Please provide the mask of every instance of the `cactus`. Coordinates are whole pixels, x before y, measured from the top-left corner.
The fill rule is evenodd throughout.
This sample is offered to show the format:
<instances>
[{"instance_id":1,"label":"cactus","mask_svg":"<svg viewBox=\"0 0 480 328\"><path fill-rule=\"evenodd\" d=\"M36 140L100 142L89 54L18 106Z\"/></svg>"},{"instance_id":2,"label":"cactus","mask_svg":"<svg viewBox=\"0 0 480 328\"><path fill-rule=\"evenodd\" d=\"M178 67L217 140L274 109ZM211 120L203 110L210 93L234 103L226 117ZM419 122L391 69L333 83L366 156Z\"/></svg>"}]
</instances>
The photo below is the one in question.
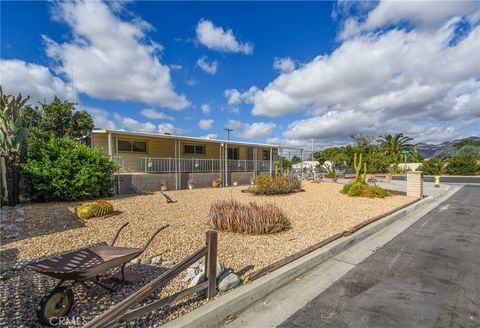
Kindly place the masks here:
<instances>
[{"instance_id":1,"label":"cactus","mask_svg":"<svg viewBox=\"0 0 480 328\"><path fill-rule=\"evenodd\" d=\"M85 203L79 206L77 210L77 214L78 218L84 220L88 219L92 217L99 217L107 215L113 213L113 205L105 200L100 200L90 203Z\"/></svg>"},{"instance_id":2,"label":"cactus","mask_svg":"<svg viewBox=\"0 0 480 328\"><path fill-rule=\"evenodd\" d=\"M85 203L81 205L80 205L77 210L77 217L82 220L85 220L91 218L93 215L93 213L91 209L90 203Z\"/></svg>"},{"instance_id":3,"label":"cactus","mask_svg":"<svg viewBox=\"0 0 480 328\"><path fill-rule=\"evenodd\" d=\"M354 167L356 174L356 179L354 180L361 182L365 182L367 171L367 166L365 161L363 164L363 174L361 174L362 164L362 160L363 156L362 153L360 153L358 163L357 162L357 153L355 153L354 156Z\"/></svg>"},{"instance_id":4,"label":"cactus","mask_svg":"<svg viewBox=\"0 0 480 328\"><path fill-rule=\"evenodd\" d=\"M92 203L91 207L93 212L93 216L98 217L104 216L113 213L113 205L110 203L104 200L99 200L93 203Z\"/></svg>"}]
</instances>

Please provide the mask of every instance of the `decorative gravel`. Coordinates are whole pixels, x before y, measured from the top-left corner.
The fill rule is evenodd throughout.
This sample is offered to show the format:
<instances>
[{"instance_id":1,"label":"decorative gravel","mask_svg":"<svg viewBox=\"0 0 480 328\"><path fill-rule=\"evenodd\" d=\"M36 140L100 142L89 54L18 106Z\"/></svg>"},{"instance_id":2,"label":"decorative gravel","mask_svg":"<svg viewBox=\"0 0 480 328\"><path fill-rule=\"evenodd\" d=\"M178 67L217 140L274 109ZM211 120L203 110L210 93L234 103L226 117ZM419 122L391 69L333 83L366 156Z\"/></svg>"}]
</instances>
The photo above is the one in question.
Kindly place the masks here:
<instances>
[{"instance_id":1,"label":"decorative gravel","mask_svg":"<svg viewBox=\"0 0 480 328\"><path fill-rule=\"evenodd\" d=\"M208 229L208 214L210 203L215 200L233 198L242 202L274 203L288 214L292 222L292 228L284 232L272 235L248 235L224 232L219 232L219 257L230 268L244 277L248 274L362 222L412 201L412 197L394 196L383 199L353 198L340 193L341 185L330 183L304 183L305 191L284 196L256 196L240 191L246 186L214 189L198 189L165 192L178 202L167 204L162 193L111 198L115 210L122 212L107 218L96 218L83 222L74 218L68 208L80 204L63 202L25 205L25 221L16 224L22 229L21 237L15 241L2 238L1 259L3 268L18 260L41 258L73 249L111 241L118 228L125 222L131 222L117 240L117 246L142 247L156 229L167 222L171 226L160 233L141 258L149 258L159 255L163 258L177 263L205 244L205 233ZM35 327L34 313L41 296L55 286L55 280L23 269L4 273L0 282L2 309L0 316L0 327ZM111 294L98 288L87 291L82 287L75 288L76 303L71 315L90 318L104 311L165 270L152 265L132 265L130 269L144 273L143 282L128 286L123 291ZM151 327L189 311L205 301L198 299L156 314L134 323L135 327ZM182 281L183 276L179 276L161 292L160 296L165 296L186 287L189 283Z\"/></svg>"}]
</instances>

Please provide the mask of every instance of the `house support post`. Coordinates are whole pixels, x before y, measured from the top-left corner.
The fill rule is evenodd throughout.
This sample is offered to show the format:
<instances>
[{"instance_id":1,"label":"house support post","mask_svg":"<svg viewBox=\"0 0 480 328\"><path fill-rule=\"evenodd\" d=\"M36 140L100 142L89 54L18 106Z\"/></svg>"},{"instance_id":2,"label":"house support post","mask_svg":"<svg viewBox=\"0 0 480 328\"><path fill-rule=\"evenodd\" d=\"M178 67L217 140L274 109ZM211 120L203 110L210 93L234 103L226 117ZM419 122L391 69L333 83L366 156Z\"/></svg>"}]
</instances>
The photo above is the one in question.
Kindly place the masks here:
<instances>
[{"instance_id":1,"label":"house support post","mask_svg":"<svg viewBox=\"0 0 480 328\"><path fill-rule=\"evenodd\" d=\"M224 173L225 171L224 182L224 186L228 186L228 145L226 142L224 149L224 156L225 168Z\"/></svg>"},{"instance_id":2,"label":"house support post","mask_svg":"<svg viewBox=\"0 0 480 328\"><path fill-rule=\"evenodd\" d=\"M273 174L273 149L274 148L270 147L270 154L269 171L271 177Z\"/></svg>"},{"instance_id":3,"label":"house support post","mask_svg":"<svg viewBox=\"0 0 480 328\"><path fill-rule=\"evenodd\" d=\"M303 181L304 177L304 151L305 150L301 149L301 178Z\"/></svg>"}]
</instances>

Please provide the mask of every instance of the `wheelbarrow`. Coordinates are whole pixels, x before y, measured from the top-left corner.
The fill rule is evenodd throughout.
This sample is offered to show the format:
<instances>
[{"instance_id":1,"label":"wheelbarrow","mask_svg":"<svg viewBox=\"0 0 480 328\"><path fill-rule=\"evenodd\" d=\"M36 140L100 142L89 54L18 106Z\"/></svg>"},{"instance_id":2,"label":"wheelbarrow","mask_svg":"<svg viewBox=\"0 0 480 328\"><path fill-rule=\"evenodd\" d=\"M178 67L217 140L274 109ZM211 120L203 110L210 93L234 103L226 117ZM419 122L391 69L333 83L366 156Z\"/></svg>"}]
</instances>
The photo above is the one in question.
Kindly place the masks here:
<instances>
[{"instance_id":1,"label":"wheelbarrow","mask_svg":"<svg viewBox=\"0 0 480 328\"><path fill-rule=\"evenodd\" d=\"M80 283L87 288L86 282L89 281L111 292L117 291L116 290L99 281L99 276L114 268L121 266L121 284L120 289L124 287L125 281L125 265L130 261L143 253L160 231L168 227L170 225L165 225L158 229L151 237L143 248L116 247L114 245L121 232L129 223L127 222L118 230L110 246L94 246L73 251L54 257L33 263L26 266L28 269L60 280L56 287L43 297L37 308L37 317L41 324L48 326L52 326L56 325L61 317L67 317L74 303L74 295L72 289L73 286Z\"/></svg>"}]
</instances>

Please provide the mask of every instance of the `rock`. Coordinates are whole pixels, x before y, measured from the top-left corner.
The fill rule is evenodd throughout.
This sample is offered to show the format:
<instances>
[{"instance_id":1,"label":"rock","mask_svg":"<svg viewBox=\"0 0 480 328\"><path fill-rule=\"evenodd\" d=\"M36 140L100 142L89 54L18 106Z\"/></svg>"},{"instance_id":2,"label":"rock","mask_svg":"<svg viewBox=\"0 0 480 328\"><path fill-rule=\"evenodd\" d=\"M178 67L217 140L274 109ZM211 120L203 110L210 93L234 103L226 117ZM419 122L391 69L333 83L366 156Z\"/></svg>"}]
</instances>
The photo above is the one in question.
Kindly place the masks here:
<instances>
[{"instance_id":1,"label":"rock","mask_svg":"<svg viewBox=\"0 0 480 328\"><path fill-rule=\"evenodd\" d=\"M162 262L161 266L168 269L172 267L174 263L173 261L166 260Z\"/></svg>"},{"instance_id":2,"label":"rock","mask_svg":"<svg viewBox=\"0 0 480 328\"><path fill-rule=\"evenodd\" d=\"M15 239L20 237L20 233L18 232L14 232L12 233L8 235L7 234L7 238Z\"/></svg>"},{"instance_id":3,"label":"rock","mask_svg":"<svg viewBox=\"0 0 480 328\"><path fill-rule=\"evenodd\" d=\"M6 224L8 225L4 225L3 228L7 230L13 230L17 229L17 226L14 224Z\"/></svg>"},{"instance_id":4,"label":"rock","mask_svg":"<svg viewBox=\"0 0 480 328\"><path fill-rule=\"evenodd\" d=\"M218 290L222 292L227 291L238 286L241 282L239 276L232 272L230 272L230 273L223 276L220 280L218 284Z\"/></svg>"},{"instance_id":5,"label":"rock","mask_svg":"<svg viewBox=\"0 0 480 328\"><path fill-rule=\"evenodd\" d=\"M16 205L15 210L15 215L20 217L24 217L25 215L25 211L23 207L17 207Z\"/></svg>"},{"instance_id":6,"label":"rock","mask_svg":"<svg viewBox=\"0 0 480 328\"><path fill-rule=\"evenodd\" d=\"M21 223L25 221L25 218L23 217L16 217L15 220L16 223Z\"/></svg>"},{"instance_id":7,"label":"rock","mask_svg":"<svg viewBox=\"0 0 480 328\"><path fill-rule=\"evenodd\" d=\"M221 260L217 260L216 275L217 280L223 273L225 270L225 266L223 261ZM201 264L200 267L200 272L205 272L205 264Z\"/></svg>"},{"instance_id":8,"label":"rock","mask_svg":"<svg viewBox=\"0 0 480 328\"><path fill-rule=\"evenodd\" d=\"M159 254L159 256L156 256L151 259L151 263L157 265L162 263L162 258Z\"/></svg>"},{"instance_id":9,"label":"rock","mask_svg":"<svg viewBox=\"0 0 480 328\"><path fill-rule=\"evenodd\" d=\"M149 265L151 263L151 259L149 258L144 258L146 259L141 259L140 263L143 265Z\"/></svg>"},{"instance_id":10,"label":"rock","mask_svg":"<svg viewBox=\"0 0 480 328\"><path fill-rule=\"evenodd\" d=\"M187 268L186 271L186 280L188 277L188 280L192 279L196 276L196 272L194 268Z\"/></svg>"},{"instance_id":11,"label":"rock","mask_svg":"<svg viewBox=\"0 0 480 328\"><path fill-rule=\"evenodd\" d=\"M188 287L193 287L198 285L204 282L205 281L205 277L204 273L200 273L194 277L190 283Z\"/></svg>"},{"instance_id":12,"label":"rock","mask_svg":"<svg viewBox=\"0 0 480 328\"><path fill-rule=\"evenodd\" d=\"M136 259L133 259L129 262L132 264L137 264L141 263L141 260L138 258L134 258Z\"/></svg>"},{"instance_id":13,"label":"rock","mask_svg":"<svg viewBox=\"0 0 480 328\"><path fill-rule=\"evenodd\" d=\"M197 261L193 263L190 267L195 269L199 267L200 265L200 261Z\"/></svg>"}]
</instances>

